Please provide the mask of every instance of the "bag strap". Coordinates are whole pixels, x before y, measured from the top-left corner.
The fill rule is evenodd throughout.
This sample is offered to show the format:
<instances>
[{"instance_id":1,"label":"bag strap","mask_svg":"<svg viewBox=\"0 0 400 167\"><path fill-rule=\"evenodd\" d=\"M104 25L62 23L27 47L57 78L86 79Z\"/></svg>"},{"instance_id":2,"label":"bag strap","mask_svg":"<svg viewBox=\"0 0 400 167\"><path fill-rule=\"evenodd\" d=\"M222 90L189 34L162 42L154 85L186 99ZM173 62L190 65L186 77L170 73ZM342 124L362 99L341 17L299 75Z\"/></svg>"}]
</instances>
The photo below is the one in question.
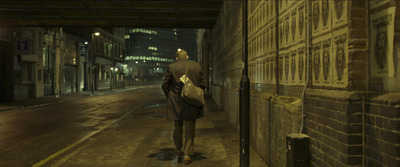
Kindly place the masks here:
<instances>
[{"instance_id":1,"label":"bag strap","mask_svg":"<svg viewBox=\"0 0 400 167\"><path fill-rule=\"evenodd\" d=\"M189 63L187 61L186 66L186 70L185 75L187 76L188 69L188 65Z\"/></svg>"}]
</instances>

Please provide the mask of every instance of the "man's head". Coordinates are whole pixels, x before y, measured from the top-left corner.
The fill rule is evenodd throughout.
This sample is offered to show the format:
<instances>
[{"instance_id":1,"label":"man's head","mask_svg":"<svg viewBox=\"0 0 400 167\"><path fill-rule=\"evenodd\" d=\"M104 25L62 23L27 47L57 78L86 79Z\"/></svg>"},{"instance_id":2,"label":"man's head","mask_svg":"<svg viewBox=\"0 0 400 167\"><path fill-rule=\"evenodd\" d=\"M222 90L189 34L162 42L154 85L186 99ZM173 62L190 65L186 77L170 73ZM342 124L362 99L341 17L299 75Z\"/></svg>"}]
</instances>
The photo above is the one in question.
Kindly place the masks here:
<instances>
[{"instance_id":1,"label":"man's head","mask_svg":"<svg viewBox=\"0 0 400 167\"><path fill-rule=\"evenodd\" d=\"M188 59L189 57L186 51L182 49L178 49L177 55L176 58L177 60L182 59Z\"/></svg>"}]
</instances>

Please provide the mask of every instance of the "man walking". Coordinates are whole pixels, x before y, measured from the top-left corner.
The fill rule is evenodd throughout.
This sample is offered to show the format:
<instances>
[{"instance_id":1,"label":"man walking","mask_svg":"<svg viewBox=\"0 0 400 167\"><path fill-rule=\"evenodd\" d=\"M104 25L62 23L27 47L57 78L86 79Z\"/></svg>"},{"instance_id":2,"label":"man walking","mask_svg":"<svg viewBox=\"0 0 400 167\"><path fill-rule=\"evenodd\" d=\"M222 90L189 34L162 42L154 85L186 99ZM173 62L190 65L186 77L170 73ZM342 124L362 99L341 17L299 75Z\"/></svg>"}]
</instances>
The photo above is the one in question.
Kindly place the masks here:
<instances>
[{"instance_id":1,"label":"man walking","mask_svg":"<svg viewBox=\"0 0 400 167\"><path fill-rule=\"evenodd\" d=\"M173 139L176 147L175 151L179 156L182 155L182 142L183 126L185 123L185 134L184 155L184 160L187 165L192 162L191 156L193 155L194 140L195 132L195 125L196 119L202 117L204 110L205 106L199 108L191 105L183 101L180 96L183 85L183 83L179 80L181 76L185 74L187 67L187 74L188 78L192 81L194 85L198 86L204 89L206 85L202 70L200 64L196 62L190 62L188 59L189 57L186 51L178 48L177 57L176 56L177 62L170 64L167 69L163 81L162 88L168 100L167 101L168 106L167 113L167 120L174 120L175 126L173 133Z\"/></svg>"}]
</instances>

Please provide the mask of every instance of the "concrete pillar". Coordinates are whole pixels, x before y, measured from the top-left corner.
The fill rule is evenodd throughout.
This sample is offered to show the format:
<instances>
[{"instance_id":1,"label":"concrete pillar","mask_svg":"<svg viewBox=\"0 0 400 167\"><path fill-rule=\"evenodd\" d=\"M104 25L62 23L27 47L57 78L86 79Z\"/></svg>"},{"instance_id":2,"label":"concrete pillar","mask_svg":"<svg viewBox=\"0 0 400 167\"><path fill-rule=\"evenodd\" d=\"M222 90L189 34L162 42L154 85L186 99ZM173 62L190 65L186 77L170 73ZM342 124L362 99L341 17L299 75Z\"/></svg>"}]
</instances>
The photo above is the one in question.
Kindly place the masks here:
<instances>
[{"instance_id":1,"label":"concrete pillar","mask_svg":"<svg viewBox=\"0 0 400 167\"><path fill-rule=\"evenodd\" d=\"M61 42L60 40L61 36L59 32L55 32L55 41L56 47L55 60L55 64L54 73L55 77L54 84L55 82L54 89L54 94L56 98L60 97L61 87L60 83L61 71Z\"/></svg>"},{"instance_id":2,"label":"concrete pillar","mask_svg":"<svg viewBox=\"0 0 400 167\"><path fill-rule=\"evenodd\" d=\"M35 53L37 55L36 64L34 67L35 74L34 86L35 84L35 97L42 97L44 96L43 71L43 44L45 37L44 39L43 30L39 28L35 30L35 39L34 46L36 50Z\"/></svg>"},{"instance_id":3,"label":"concrete pillar","mask_svg":"<svg viewBox=\"0 0 400 167\"><path fill-rule=\"evenodd\" d=\"M80 52L80 43L78 42L75 43L76 47L76 68L77 66L76 71L76 92L80 92L81 88L80 89L81 77L81 70L84 70L82 69L81 68L81 62L80 57L81 59Z\"/></svg>"}]
</instances>

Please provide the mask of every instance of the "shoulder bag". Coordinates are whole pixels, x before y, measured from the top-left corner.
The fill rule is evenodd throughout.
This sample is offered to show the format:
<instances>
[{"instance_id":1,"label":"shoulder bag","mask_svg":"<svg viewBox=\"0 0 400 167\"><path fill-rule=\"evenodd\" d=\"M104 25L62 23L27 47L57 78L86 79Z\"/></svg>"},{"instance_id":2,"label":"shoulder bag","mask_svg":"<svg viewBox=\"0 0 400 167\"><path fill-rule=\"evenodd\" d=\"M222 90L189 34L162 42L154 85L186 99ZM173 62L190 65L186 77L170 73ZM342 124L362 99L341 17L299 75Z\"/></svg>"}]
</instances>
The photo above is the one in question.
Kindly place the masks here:
<instances>
[{"instance_id":1,"label":"shoulder bag","mask_svg":"<svg viewBox=\"0 0 400 167\"><path fill-rule=\"evenodd\" d=\"M203 89L194 85L192 81L187 77L188 67L189 62L186 65L186 71L184 75L180 78L180 81L184 84L181 92L181 96L182 100L192 105L197 107L201 107L205 104L204 93Z\"/></svg>"}]
</instances>

